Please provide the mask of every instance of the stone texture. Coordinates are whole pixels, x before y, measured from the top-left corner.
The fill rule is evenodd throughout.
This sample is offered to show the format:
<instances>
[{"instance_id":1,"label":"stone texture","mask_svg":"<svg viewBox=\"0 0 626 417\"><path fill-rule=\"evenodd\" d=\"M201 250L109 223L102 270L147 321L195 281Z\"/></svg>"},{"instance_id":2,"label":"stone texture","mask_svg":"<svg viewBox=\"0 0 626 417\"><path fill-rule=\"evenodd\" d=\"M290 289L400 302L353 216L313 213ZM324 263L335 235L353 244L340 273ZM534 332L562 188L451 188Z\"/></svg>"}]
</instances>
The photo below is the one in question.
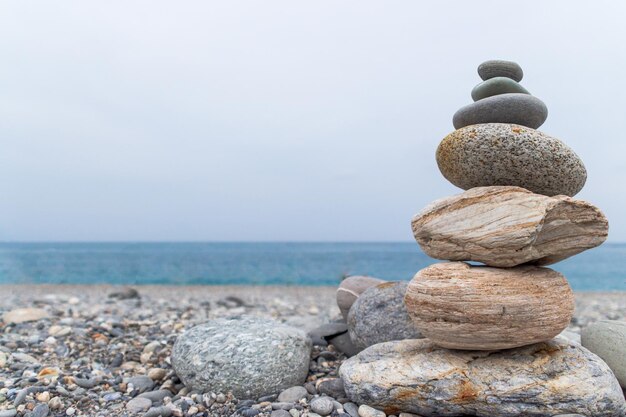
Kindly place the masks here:
<instances>
[{"instance_id":1,"label":"stone texture","mask_svg":"<svg viewBox=\"0 0 626 417\"><path fill-rule=\"evenodd\" d=\"M412 339L423 337L414 325L407 312L404 302L404 297L408 282L387 282L367 289L357 300L350 310L348 317L349 336L356 347L360 349L379 343L393 340Z\"/></svg>"},{"instance_id":2,"label":"stone texture","mask_svg":"<svg viewBox=\"0 0 626 417\"><path fill-rule=\"evenodd\" d=\"M344 382L348 397L357 404L364 404L383 410L388 414L407 412L429 417L443 417L465 415L484 417L511 417L524 416L547 417L559 414L576 413L597 417L621 416L626 410L623 394L617 381L606 364L598 357L580 346L560 339L509 350L491 352L450 350L439 348L427 339L388 342L376 345L345 361L340 368L340 375Z\"/></svg>"},{"instance_id":3,"label":"stone texture","mask_svg":"<svg viewBox=\"0 0 626 417\"><path fill-rule=\"evenodd\" d=\"M506 77L494 77L483 82L474 87L471 93L472 100L476 101L496 95L511 93L531 94L525 88L515 81Z\"/></svg>"},{"instance_id":4,"label":"stone texture","mask_svg":"<svg viewBox=\"0 0 626 417\"><path fill-rule=\"evenodd\" d=\"M548 268L525 266L505 269L471 265L461 262L446 262L432 265L418 272L408 286L405 297L406 309L421 333L438 345L450 349L487 350L507 349L552 339L568 326L574 311L574 299L572 291L564 277L559 273Z\"/></svg>"},{"instance_id":5,"label":"stone texture","mask_svg":"<svg viewBox=\"0 0 626 417\"><path fill-rule=\"evenodd\" d=\"M463 189L485 186L503 185L518 186L536 193L552 196L561 194L569 196L573 196L583 188L587 175L583 162L569 147L559 140L538 131L514 124L487 123L463 128L453 132L443 139L437 149L436 157L439 168L444 177L453 184Z\"/></svg>"},{"instance_id":6,"label":"stone texture","mask_svg":"<svg viewBox=\"0 0 626 417\"><path fill-rule=\"evenodd\" d=\"M385 282L384 280L367 276L350 276L342 281L337 290L337 304L345 320L347 318L349 309L359 296L368 288L379 284Z\"/></svg>"},{"instance_id":7,"label":"stone texture","mask_svg":"<svg viewBox=\"0 0 626 417\"><path fill-rule=\"evenodd\" d=\"M601 358L606 362L617 378L621 386L626 389L626 322L614 320L602 320L583 328L581 334L581 342L583 346Z\"/></svg>"},{"instance_id":8,"label":"stone texture","mask_svg":"<svg viewBox=\"0 0 626 417\"><path fill-rule=\"evenodd\" d=\"M9 323L19 324L21 323L40 320L42 319L49 318L49 314L45 310L37 308L17 308L4 313L3 317L3 321L8 324Z\"/></svg>"},{"instance_id":9,"label":"stone texture","mask_svg":"<svg viewBox=\"0 0 626 417\"><path fill-rule=\"evenodd\" d=\"M510 186L475 187L461 194L437 200L425 208L412 219L412 228L415 239L426 254L437 259L461 261L476 261L498 267L510 267L525 263L548 265L602 244L608 236L608 221L601 211L589 203L564 196L549 197L531 192L523 188Z\"/></svg>"},{"instance_id":10,"label":"stone texture","mask_svg":"<svg viewBox=\"0 0 626 417\"><path fill-rule=\"evenodd\" d=\"M253 317L243 317L235 319L216 319L188 330L176 340L172 353L172 365L177 374L188 388L204 392L231 392L239 399L259 398L264 395L277 393L289 387L303 384L308 373L311 347L311 341L307 335L299 329L283 325L272 320Z\"/></svg>"},{"instance_id":11,"label":"stone texture","mask_svg":"<svg viewBox=\"0 0 626 417\"><path fill-rule=\"evenodd\" d=\"M523 71L519 64L511 61L501 60L488 60L479 65L478 69L478 73L482 80L487 80L496 77L506 77L514 80L518 82L522 80L523 76Z\"/></svg>"},{"instance_id":12,"label":"stone texture","mask_svg":"<svg viewBox=\"0 0 626 417\"><path fill-rule=\"evenodd\" d=\"M535 129L541 126L547 118L548 114L548 110L545 104L539 99L531 95L519 93L507 93L488 97L465 106L459 109L453 116L453 124L456 130L466 126L487 123L511 123L529 127Z\"/></svg>"},{"instance_id":13,"label":"stone texture","mask_svg":"<svg viewBox=\"0 0 626 417\"><path fill-rule=\"evenodd\" d=\"M307 390L302 386L294 386L282 391L278 396L277 399L278 402L287 402L294 403L307 396Z\"/></svg>"}]
</instances>

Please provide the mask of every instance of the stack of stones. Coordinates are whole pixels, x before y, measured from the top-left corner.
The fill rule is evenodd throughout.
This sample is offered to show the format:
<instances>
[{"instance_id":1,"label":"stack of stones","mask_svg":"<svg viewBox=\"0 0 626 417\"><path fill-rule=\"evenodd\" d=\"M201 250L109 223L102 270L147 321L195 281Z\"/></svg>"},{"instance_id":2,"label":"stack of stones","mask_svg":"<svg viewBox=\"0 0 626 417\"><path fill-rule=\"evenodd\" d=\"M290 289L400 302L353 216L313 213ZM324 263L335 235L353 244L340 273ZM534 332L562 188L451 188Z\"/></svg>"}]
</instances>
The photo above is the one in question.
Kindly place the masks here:
<instances>
[{"instance_id":1,"label":"stack of stones","mask_svg":"<svg viewBox=\"0 0 626 417\"><path fill-rule=\"evenodd\" d=\"M408 285L404 300L409 315L425 339L403 340L377 344L344 362L340 371L348 396L355 402L378 408L390 414L406 412L427 416L515 416L519 415L548 416L575 413L590 416L624 415L626 407L620 386L608 366L598 357L574 342L558 335L569 325L574 309L573 294L564 276L546 266L599 245L607 238L609 224L601 211L589 203L571 198L585 185L586 171L581 159L561 141L536 130L547 118L547 107L518 84L524 74L518 64L506 61L487 61L477 70L483 81L472 92L475 103L462 108L454 115L455 131L443 139L437 150L437 161L443 176L466 192L434 201L412 219L412 229L417 242L430 257L452 262L438 263L419 271Z\"/></svg>"}]
</instances>

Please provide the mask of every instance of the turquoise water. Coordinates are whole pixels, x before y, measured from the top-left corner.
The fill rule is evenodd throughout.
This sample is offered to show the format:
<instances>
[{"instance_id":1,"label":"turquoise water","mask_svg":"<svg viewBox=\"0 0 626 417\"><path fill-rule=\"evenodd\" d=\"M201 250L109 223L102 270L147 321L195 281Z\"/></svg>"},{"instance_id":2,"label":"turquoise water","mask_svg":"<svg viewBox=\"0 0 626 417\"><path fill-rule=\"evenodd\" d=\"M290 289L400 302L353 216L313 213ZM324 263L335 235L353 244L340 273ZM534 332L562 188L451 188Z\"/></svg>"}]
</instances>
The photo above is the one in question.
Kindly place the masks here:
<instances>
[{"instance_id":1,"label":"turquoise water","mask_svg":"<svg viewBox=\"0 0 626 417\"><path fill-rule=\"evenodd\" d=\"M423 254L415 242L401 243L0 243L0 283L101 283L124 284L278 284L301 285L336 285L344 275L360 274L376 276L390 280L409 279L420 269L437 262ZM575 290L626 290L626 244L606 244L552 266L566 276Z\"/></svg>"}]
</instances>

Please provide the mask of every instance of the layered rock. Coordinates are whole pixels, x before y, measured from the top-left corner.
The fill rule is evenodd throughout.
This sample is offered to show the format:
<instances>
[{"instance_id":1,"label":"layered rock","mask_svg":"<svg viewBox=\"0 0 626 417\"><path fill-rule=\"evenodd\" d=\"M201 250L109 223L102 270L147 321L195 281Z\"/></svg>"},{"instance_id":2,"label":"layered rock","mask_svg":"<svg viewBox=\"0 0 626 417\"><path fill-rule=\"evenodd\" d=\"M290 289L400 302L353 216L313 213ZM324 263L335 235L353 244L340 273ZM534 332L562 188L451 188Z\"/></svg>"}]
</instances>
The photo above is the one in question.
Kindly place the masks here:
<instances>
[{"instance_id":1,"label":"layered rock","mask_svg":"<svg viewBox=\"0 0 626 417\"><path fill-rule=\"evenodd\" d=\"M456 130L443 139L436 152L436 158L440 171L451 183L465 190L475 187L501 185L518 186L536 193L550 196L561 195L574 196L584 187L587 175L583 162L569 147L559 140L536 130L515 124L487 123Z\"/></svg>"},{"instance_id":2,"label":"layered rock","mask_svg":"<svg viewBox=\"0 0 626 417\"><path fill-rule=\"evenodd\" d=\"M311 348L311 340L303 331L268 319L252 317L244 317L235 319L216 319L188 330L177 339L172 351L172 365L178 376L189 389L205 392L231 392L239 399L257 398L264 395L277 393L292 386L303 384L308 373Z\"/></svg>"},{"instance_id":3,"label":"layered rock","mask_svg":"<svg viewBox=\"0 0 626 417\"><path fill-rule=\"evenodd\" d=\"M348 329L351 340L359 350L378 343L394 340L423 338L420 331L416 328L407 311L404 300L408 282L388 282L369 288L363 292L350 309L348 316Z\"/></svg>"},{"instance_id":4,"label":"layered rock","mask_svg":"<svg viewBox=\"0 0 626 417\"><path fill-rule=\"evenodd\" d=\"M421 333L439 346L452 349L483 350L508 349L551 339L567 327L574 312L574 300L572 291L564 277L559 273L548 268L525 266L505 269L471 265L461 262L451 262L432 265L418 272L407 288L405 297L406 309Z\"/></svg>"},{"instance_id":5,"label":"layered rock","mask_svg":"<svg viewBox=\"0 0 626 417\"><path fill-rule=\"evenodd\" d=\"M589 203L564 196L549 197L531 192L522 188L510 186L475 187L461 194L437 200L429 205L412 219L412 228L415 238L424 252L433 258L460 261L476 261L498 267L510 267L526 263L545 265L554 263L601 244L606 240L608 233L608 221L601 211Z\"/></svg>"},{"instance_id":6,"label":"layered rock","mask_svg":"<svg viewBox=\"0 0 626 417\"><path fill-rule=\"evenodd\" d=\"M450 350L438 347L428 339L395 341L372 346L341 364L340 373L347 395L352 401L384 410L387 414L412 413L427 417L441 417L467 415L482 417L551 416L570 413L598 417L621 416L626 410L623 394L617 381L608 367L601 359L579 345L559 338L551 341L509 350L491 352Z\"/></svg>"}]
</instances>

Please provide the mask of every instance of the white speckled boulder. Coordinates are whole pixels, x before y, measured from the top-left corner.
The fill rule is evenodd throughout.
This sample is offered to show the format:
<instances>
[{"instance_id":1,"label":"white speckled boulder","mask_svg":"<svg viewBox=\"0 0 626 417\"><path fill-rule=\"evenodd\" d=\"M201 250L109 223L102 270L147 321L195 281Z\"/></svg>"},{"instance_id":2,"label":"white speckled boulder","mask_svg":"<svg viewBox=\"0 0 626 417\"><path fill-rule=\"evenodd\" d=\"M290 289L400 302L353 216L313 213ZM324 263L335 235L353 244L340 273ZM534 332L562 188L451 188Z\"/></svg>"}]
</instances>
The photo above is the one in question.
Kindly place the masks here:
<instances>
[{"instance_id":1,"label":"white speckled boulder","mask_svg":"<svg viewBox=\"0 0 626 417\"><path fill-rule=\"evenodd\" d=\"M626 411L624 396L617 381L608 366L598 357L579 345L560 338L551 341L509 350L489 352L440 349L427 339L394 341L372 346L344 362L339 370L346 393L353 402L384 410L387 414L412 413L427 417L448 417L464 415L483 417L511 417L524 416L549 417L560 414L578 413L586 416L603 417L623 416Z\"/></svg>"},{"instance_id":2,"label":"white speckled boulder","mask_svg":"<svg viewBox=\"0 0 626 417\"><path fill-rule=\"evenodd\" d=\"M216 319L188 330L177 339L172 351L172 365L177 374L187 387L203 392L232 392L238 399L255 399L264 395L274 394L290 387L303 384L308 373L312 345L310 339L302 330L281 324L272 320L254 317L243 317L234 319Z\"/></svg>"},{"instance_id":3,"label":"white speckled boulder","mask_svg":"<svg viewBox=\"0 0 626 417\"><path fill-rule=\"evenodd\" d=\"M583 188L587 177L586 169L581 159L563 142L544 133L524 126L506 123L482 123L461 128L451 133L442 140L436 152L436 158L440 171L449 182L465 190L476 187L499 185L519 186L535 193L551 196L560 195L574 196ZM500 95L485 100L504 96Z\"/></svg>"},{"instance_id":4,"label":"white speckled boulder","mask_svg":"<svg viewBox=\"0 0 626 417\"><path fill-rule=\"evenodd\" d=\"M461 194L437 200L429 205L412 219L412 229L416 240L427 255L439 259L461 261L478 261L491 266L510 267L525 263L548 265L602 244L608 236L608 221L601 211L589 203L564 196L549 197L531 192L523 188L510 186L475 187Z\"/></svg>"}]
</instances>

